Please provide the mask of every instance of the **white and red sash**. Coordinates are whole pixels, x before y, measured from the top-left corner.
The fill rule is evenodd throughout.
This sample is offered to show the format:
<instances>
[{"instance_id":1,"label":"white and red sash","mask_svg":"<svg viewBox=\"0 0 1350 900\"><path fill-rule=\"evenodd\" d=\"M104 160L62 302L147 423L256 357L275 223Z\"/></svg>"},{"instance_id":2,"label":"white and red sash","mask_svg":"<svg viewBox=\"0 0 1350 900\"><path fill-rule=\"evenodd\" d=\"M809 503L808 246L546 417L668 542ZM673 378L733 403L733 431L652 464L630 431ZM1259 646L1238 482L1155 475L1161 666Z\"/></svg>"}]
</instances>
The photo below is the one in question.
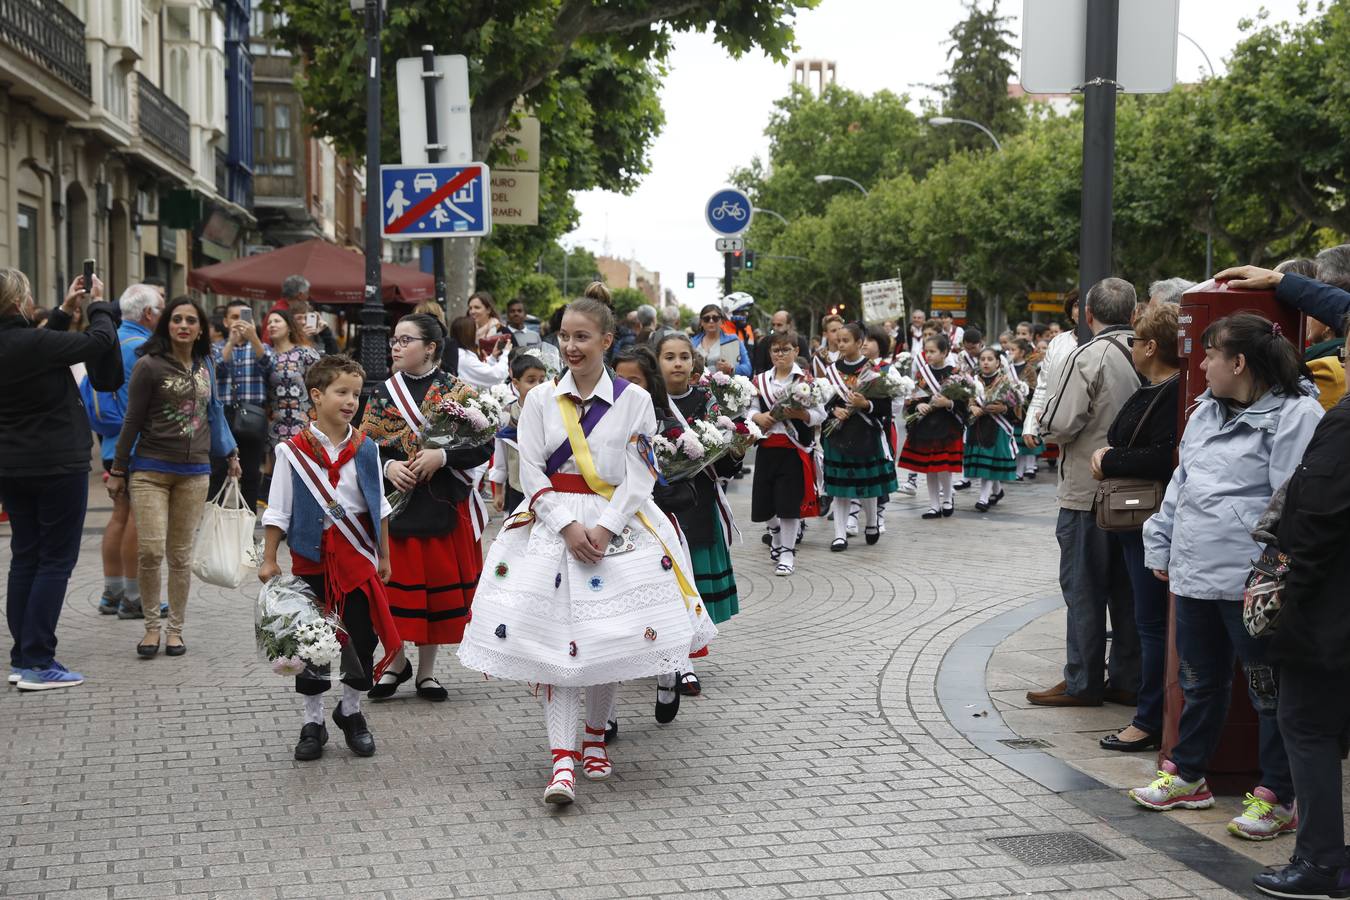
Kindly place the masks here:
<instances>
[{"instance_id":1,"label":"white and red sash","mask_svg":"<svg viewBox=\"0 0 1350 900\"><path fill-rule=\"evenodd\" d=\"M1012 447L1013 455L1017 456L1017 451L1014 427L1005 414L997 414L985 413L990 416L1004 433ZM983 407L986 401L986 390L982 378L977 375L974 380L975 384L977 402Z\"/></svg>"},{"instance_id":2,"label":"white and red sash","mask_svg":"<svg viewBox=\"0 0 1350 900\"><path fill-rule=\"evenodd\" d=\"M941 383L930 366L922 355L913 356L914 370L926 386L932 400L941 395ZM962 422L960 414L953 407L945 410Z\"/></svg>"},{"instance_id":3,"label":"white and red sash","mask_svg":"<svg viewBox=\"0 0 1350 900\"><path fill-rule=\"evenodd\" d=\"M733 539L737 542L742 542L742 536L736 523L720 480L711 468L705 468L704 472L712 479L714 485L719 521L726 546L730 549ZM682 428L689 431L690 425L672 397L669 404L671 412Z\"/></svg>"},{"instance_id":4,"label":"white and red sash","mask_svg":"<svg viewBox=\"0 0 1350 900\"><path fill-rule=\"evenodd\" d=\"M810 446L805 445L798 439L795 427L789 421L778 423L783 426L782 431L765 432L767 437L771 434L782 434L800 453L813 459L812 474L817 496L823 496L823 457L818 441L813 439ZM801 379L807 377L798 365L794 363L791 379L786 386L780 387L774 378L774 369L766 370L754 378L754 384L759 395L763 402L765 412L769 412L787 389Z\"/></svg>"},{"instance_id":5,"label":"white and red sash","mask_svg":"<svg viewBox=\"0 0 1350 900\"><path fill-rule=\"evenodd\" d=\"M420 438L430 423L417 404L412 401L412 397L401 372L395 372L384 384L396 409L408 425L415 437ZM470 517L473 523L476 540L480 540L487 524L488 516L486 504L478 490L478 478L473 475L451 467L450 472L469 488Z\"/></svg>"},{"instance_id":6,"label":"white and red sash","mask_svg":"<svg viewBox=\"0 0 1350 900\"><path fill-rule=\"evenodd\" d=\"M300 480L341 535L378 570L379 564L378 542L370 531L353 513L342 506L321 470L305 452L293 444L296 439L292 438L284 444L290 455L293 467L300 475ZM371 516L379 516L379 510L374 510Z\"/></svg>"}]
</instances>

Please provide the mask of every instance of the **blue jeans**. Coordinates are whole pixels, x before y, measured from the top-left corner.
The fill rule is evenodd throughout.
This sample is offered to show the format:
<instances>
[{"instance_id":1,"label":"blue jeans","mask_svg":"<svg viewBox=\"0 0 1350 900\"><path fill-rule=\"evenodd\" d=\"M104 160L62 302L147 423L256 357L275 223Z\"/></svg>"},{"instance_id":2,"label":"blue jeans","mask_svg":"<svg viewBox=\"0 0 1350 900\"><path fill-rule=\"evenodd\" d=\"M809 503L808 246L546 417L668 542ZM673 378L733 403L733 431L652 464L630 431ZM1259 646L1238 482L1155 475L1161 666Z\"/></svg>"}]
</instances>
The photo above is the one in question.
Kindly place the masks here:
<instances>
[{"instance_id":1,"label":"blue jeans","mask_svg":"<svg viewBox=\"0 0 1350 900\"><path fill-rule=\"evenodd\" d=\"M1295 800L1290 765L1277 720L1278 699L1277 672L1267 656L1266 644L1248 634L1241 621L1242 602L1177 597L1176 602L1176 641L1179 659L1179 679L1185 701L1180 720L1178 741L1171 754L1181 777L1190 782L1202 777L1206 763L1217 748L1228 713L1235 657L1240 659L1248 681L1248 692L1259 720L1259 757L1264 785L1286 804Z\"/></svg>"},{"instance_id":2,"label":"blue jeans","mask_svg":"<svg viewBox=\"0 0 1350 900\"><path fill-rule=\"evenodd\" d=\"M6 615L14 644L11 650L11 667L27 669L44 669L53 663L57 641L55 633L70 577L78 558L88 498L88 472L36 478L0 477L0 499L11 519L11 562L8 576Z\"/></svg>"},{"instance_id":3,"label":"blue jeans","mask_svg":"<svg viewBox=\"0 0 1350 900\"><path fill-rule=\"evenodd\" d=\"M1167 585L1156 577L1144 564L1144 551L1141 531L1116 532L1133 592L1135 621L1140 648L1140 675L1136 713L1132 723L1138 729L1156 736L1163 730L1166 653Z\"/></svg>"}]
</instances>

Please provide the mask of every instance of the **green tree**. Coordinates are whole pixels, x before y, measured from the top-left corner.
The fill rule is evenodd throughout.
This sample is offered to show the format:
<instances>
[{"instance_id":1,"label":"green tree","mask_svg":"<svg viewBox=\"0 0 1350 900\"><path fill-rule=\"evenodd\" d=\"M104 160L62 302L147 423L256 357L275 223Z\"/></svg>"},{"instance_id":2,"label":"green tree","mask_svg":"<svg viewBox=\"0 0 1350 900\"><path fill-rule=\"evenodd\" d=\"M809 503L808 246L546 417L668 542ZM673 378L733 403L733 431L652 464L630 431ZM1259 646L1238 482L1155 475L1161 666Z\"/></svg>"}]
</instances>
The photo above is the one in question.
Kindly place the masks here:
<instances>
[{"instance_id":1,"label":"green tree","mask_svg":"<svg viewBox=\"0 0 1350 900\"><path fill-rule=\"evenodd\" d=\"M489 242L505 250L493 263L528 268L549 242L574 227L576 216L570 192L596 187L630 192L647 169L647 151L664 122L656 94L676 32L710 31L722 46L737 56L757 47L780 61L792 44L792 20L798 10L813 7L819 0L498 0L425 0L391 5L382 39L385 83L382 122L398 121L392 74L397 58L417 54L424 43L434 45L438 53L462 53L470 59L473 156L491 163L504 151L500 137L516 109L527 107L540 117L542 130L541 212L540 229L501 229ZM332 138L343 152L360 159L365 141L364 57L360 23L345 0L263 0L265 9L288 14L276 36L306 63L297 80L314 131ZM477 241L450 241L448 283L452 308L460 308L475 285ZM385 128L382 156L388 162L398 158L396 131Z\"/></svg>"},{"instance_id":2,"label":"green tree","mask_svg":"<svg viewBox=\"0 0 1350 900\"><path fill-rule=\"evenodd\" d=\"M948 45L949 68L942 73L945 81L927 86L939 94L939 104L925 109L926 116L938 114L975 121L987 127L1002 141L1021 131L1025 123L1025 104L1008 96L1008 85L1015 73L1014 62L1019 52L1011 40L1015 35L1006 27L1011 18L999 14L999 0L993 0L986 10L975 0L966 4L967 16L951 30ZM939 128L933 135L934 151L942 155L958 150L992 150L987 136L968 126Z\"/></svg>"}]
</instances>

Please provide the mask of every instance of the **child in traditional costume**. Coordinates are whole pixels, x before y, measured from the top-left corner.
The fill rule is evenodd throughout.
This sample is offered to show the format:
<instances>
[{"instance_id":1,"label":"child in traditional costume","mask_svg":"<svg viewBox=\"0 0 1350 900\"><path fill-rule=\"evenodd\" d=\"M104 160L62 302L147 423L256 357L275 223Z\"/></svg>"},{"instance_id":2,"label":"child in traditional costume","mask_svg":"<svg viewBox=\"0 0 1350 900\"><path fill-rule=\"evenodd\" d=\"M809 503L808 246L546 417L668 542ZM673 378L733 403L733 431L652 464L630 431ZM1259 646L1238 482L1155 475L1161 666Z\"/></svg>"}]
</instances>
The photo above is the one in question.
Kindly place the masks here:
<instances>
[{"instance_id":1,"label":"child in traditional costume","mask_svg":"<svg viewBox=\"0 0 1350 900\"><path fill-rule=\"evenodd\" d=\"M283 535L291 551L292 572L310 586L326 614L338 613L346 636L342 657L342 699L332 715L351 750L364 757L375 754L375 743L361 709L361 695L388 665L398 645L398 631L390 612L384 584L390 577L388 524L390 509L381 487L379 452L375 444L349 425L359 406L364 370L346 356L326 356L306 373L306 385L316 419L307 429L275 447L276 456L267 509L262 520L266 530L264 557L258 576L265 583L280 573L276 555ZM296 678L296 691L304 696L304 723L294 756L298 760L318 760L328 737L323 716L322 694L330 688L328 667L307 670ZM373 662L377 640L386 649L382 660Z\"/></svg>"},{"instance_id":2,"label":"child in traditional costume","mask_svg":"<svg viewBox=\"0 0 1350 900\"><path fill-rule=\"evenodd\" d=\"M398 322L390 341L394 374L374 390L367 404L361 429L379 445L386 490L404 491L409 498L389 523L392 577L389 583L390 606L400 636L392 666L370 690L370 699L386 700L415 674L402 645L413 642L418 648L415 688L418 697L438 703L447 699L447 692L433 673L439 646L460 642L482 569L481 533L486 522L486 506L474 487L474 470L489 459L492 441L476 447L448 450L420 447L421 436L428 424L428 412L467 388L439 367L445 336L438 320L426 314L406 316Z\"/></svg>"},{"instance_id":3,"label":"child in traditional costume","mask_svg":"<svg viewBox=\"0 0 1350 900\"><path fill-rule=\"evenodd\" d=\"M978 359L979 371L976 377L976 395L968 405L970 416L964 443L964 471L971 477L980 479L980 494L975 506L976 512L985 513L1006 495L1001 483L1016 480L1016 461L1015 428L1011 421L1018 417L1022 407L1021 398L1016 382L1008 377L1000 352L987 346L980 353Z\"/></svg>"},{"instance_id":4,"label":"child in traditional costume","mask_svg":"<svg viewBox=\"0 0 1350 900\"><path fill-rule=\"evenodd\" d=\"M1038 359L1032 342L1023 338L1014 338L1010 356L1015 377L1024 387L1024 396L1028 398L1034 394L1038 375ZM1044 450L1044 445L1038 441L1029 448L1023 438L1027 411L1025 402L1014 420L1017 453L1016 462L1016 480L1034 480L1038 470L1038 459Z\"/></svg>"},{"instance_id":5,"label":"child in traditional costume","mask_svg":"<svg viewBox=\"0 0 1350 900\"><path fill-rule=\"evenodd\" d=\"M568 306L559 331L559 345L569 370L555 383L545 382L529 392L522 407L518 435L521 481L527 505L508 520L490 549L472 617L458 652L463 665L491 676L533 683L543 703L553 760L553 773L543 796L547 803L570 803L575 797L575 762L592 779L608 778L613 771L603 736L618 681L681 672L692 647L704 646L717 632L706 613L689 614L701 602L675 529L650 499L656 475L650 441L657 427L648 392L608 373L603 358L614 339L613 311L598 301L583 299ZM584 701L586 739L578 743L577 725Z\"/></svg>"},{"instance_id":6,"label":"child in traditional costume","mask_svg":"<svg viewBox=\"0 0 1350 900\"><path fill-rule=\"evenodd\" d=\"M769 335L771 368L753 379L757 394L751 418L765 435L758 444L752 487L752 521L769 523L771 539L770 550L777 576L790 576L795 569L795 548L799 539L801 520L819 515L820 477L816 457L816 429L827 417L823 405L774 409L795 383L812 380L797 364L798 347L796 333L790 331Z\"/></svg>"},{"instance_id":7,"label":"child in traditional costume","mask_svg":"<svg viewBox=\"0 0 1350 900\"><path fill-rule=\"evenodd\" d=\"M877 500L897 487L894 462L885 439L892 415L890 399L870 401L859 391L867 381L881 375L863 353L864 332L857 323L843 325L835 337L840 356L826 371L825 378L835 391L826 410L839 424L823 440L825 494L837 499L858 499L861 505L866 543L871 546L879 540ZM847 528L849 502L834 503L835 515L835 537L831 544L831 551L838 552L848 549Z\"/></svg>"},{"instance_id":8,"label":"child in traditional costume","mask_svg":"<svg viewBox=\"0 0 1350 900\"><path fill-rule=\"evenodd\" d=\"M925 340L923 356L913 359L917 385L905 405L907 417L907 433L899 464L903 469L925 474L931 506L921 517L927 520L951 516L954 511L952 474L961 473L963 458L964 406L960 407L942 393L943 385L958 375L954 367L946 365L951 346L945 334L938 333Z\"/></svg>"},{"instance_id":9,"label":"child in traditional costume","mask_svg":"<svg viewBox=\"0 0 1350 900\"><path fill-rule=\"evenodd\" d=\"M494 447L492 466L488 474L488 481L497 486L497 492L494 497L494 507L499 512L516 510L524 500L519 474L518 425L522 405L525 397L531 389L547 379L547 371L543 363L535 356L523 353L511 360L512 386L516 399L508 408L509 424L499 430Z\"/></svg>"}]
</instances>

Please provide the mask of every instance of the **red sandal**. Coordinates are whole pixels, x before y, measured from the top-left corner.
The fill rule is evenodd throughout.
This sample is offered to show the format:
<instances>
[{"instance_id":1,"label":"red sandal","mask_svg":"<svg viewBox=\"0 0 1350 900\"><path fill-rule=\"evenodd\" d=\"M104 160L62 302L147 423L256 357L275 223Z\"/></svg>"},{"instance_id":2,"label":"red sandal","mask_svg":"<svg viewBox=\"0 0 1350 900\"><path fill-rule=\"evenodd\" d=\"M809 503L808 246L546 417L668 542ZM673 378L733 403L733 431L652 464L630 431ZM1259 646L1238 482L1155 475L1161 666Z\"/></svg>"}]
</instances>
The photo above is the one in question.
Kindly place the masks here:
<instances>
[{"instance_id":1,"label":"red sandal","mask_svg":"<svg viewBox=\"0 0 1350 900\"><path fill-rule=\"evenodd\" d=\"M582 745L582 754L583 772L590 780L603 780L609 777L613 771L613 766L607 755L607 750L604 738L605 734L604 728L594 730L587 724L585 731L587 738Z\"/></svg>"},{"instance_id":2,"label":"red sandal","mask_svg":"<svg viewBox=\"0 0 1350 900\"><path fill-rule=\"evenodd\" d=\"M575 751L563 749L552 749L554 768L552 778L546 788L544 799L546 803L563 805L573 802L575 798L574 764L581 756Z\"/></svg>"}]
</instances>

